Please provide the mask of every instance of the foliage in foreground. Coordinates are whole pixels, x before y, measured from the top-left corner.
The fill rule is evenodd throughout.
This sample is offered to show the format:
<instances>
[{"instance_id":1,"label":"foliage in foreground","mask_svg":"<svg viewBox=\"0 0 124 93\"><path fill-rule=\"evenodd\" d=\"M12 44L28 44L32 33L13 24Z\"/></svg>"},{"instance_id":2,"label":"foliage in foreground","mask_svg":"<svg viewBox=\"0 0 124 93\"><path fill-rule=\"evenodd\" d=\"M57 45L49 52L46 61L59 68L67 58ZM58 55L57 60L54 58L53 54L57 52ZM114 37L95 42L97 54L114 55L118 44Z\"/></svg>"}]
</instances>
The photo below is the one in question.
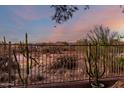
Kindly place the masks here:
<instances>
[{"instance_id":1,"label":"foliage in foreground","mask_svg":"<svg viewBox=\"0 0 124 93\"><path fill-rule=\"evenodd\" d=\"M119 40L119 36L118 33L110 32L110 29L108 27L104 27L101 25L102 26L97 26L87 34L88 38L87 39L87 44L89 44L90 45L88 49L87 49L85 62L86 70L86 71L89 76L90 80L89 78L89 81L91 81L90 78L91 80L92 78L93 82L94 83L90 82L91 84L91 85L93 84L98 87L100 87L100 83L99 79L103 77L102 76L104 75L106 69L105 64L107 65L109 63L113 61L111 59L113 58L108 59L108 56L113 55L117 53L112 54L114 53L109 51L108 52L108 47L105 45L109 45L113 44L118 43L120 39ZM100 62L102 64L103 64L100 68L99 66ZM93 44L92 48L91 45L91 44Z\"/></svg>"},{"instance_id":2,"label":"foliage in foreground","mask_svg":"<svg viewBox=\"0 0 124 93\"><path fill-rule=\"evenodd\" d=\"M9 47L7 47L7 45L5 44L7 44L6 40L5 36L2 43L3 45L4 46L0 48L3 48L3 51L0 55L0 80L1 82L5 82L9 81L10 83L10 78L12 82L13 81L16 79L15 73L17 70L17 65L13 60L12 56L9 55L12 55L8 52L10 52L10 48L11 44L9 42Z\"/></svg>"}]
</instances>

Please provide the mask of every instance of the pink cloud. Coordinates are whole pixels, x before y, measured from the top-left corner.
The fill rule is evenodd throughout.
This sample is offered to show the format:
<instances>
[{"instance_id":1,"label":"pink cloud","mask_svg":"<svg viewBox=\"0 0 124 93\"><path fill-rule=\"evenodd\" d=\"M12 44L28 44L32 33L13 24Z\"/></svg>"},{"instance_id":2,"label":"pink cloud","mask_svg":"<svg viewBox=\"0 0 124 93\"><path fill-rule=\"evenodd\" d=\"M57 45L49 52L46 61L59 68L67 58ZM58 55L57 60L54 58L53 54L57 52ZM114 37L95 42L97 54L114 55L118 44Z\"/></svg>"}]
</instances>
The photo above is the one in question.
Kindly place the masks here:
<instances>
[{"instance_id":1,"label":"pink cloud","mask_svg":"<svg viewBox=\"0 0 124 93\"><path fill-rule=\"evenodd\" d=\"M78 40L81 36L83 34L79 32L78 33L74 30L69 29L71 28L62 27L58 27L54 29L53 29L51 34L43 40L45 41L49 41L53 42L62 41L75 41L78 36Z\"/></svg>"},{"instance_id":2,"label":"pink cloud","mask_svg":"<svg viewBox=\"0 0 124 93\"><path fill-rule=\"evenodd\" d=\"M57 27L59 28L56 28L52 30L52 34L49 35L51 36L48 36L47 41L58 41L63 39L64 31L65 33L65 28L61 27Z\"/></svg>"},{"instance_id":3,"label":"pink cloud","mask_svg":"<svg viewBox=\"0 0 124 93\"><path fill-rule=\"evenodd\" d=\"M70 27L74 27L69 30L78 31L77 33L79 32L83 32L84 34L88 31L92 29L93 29L93 27L97 25L101 25L110 27L111 30L112 28L112 30L116 28L117 30L119 27L123 27L124 25L124 15L121 13L119 8L117 7L119 6L113 6L113 7L111 6L110 8L106 8L98 12L89 12L87 19L84 19L87 17L82 16L78 19L76 23L72 24L74 25Z\"/></svg>"},{"instance_id":4,"label":"pink cloud","mask_svg":"<svg viewBox=\"0 0 124 93\"><path fill-rule=\"evenodd\" d=\"M84 15L79 18L78 18L76 22L72 23L72 25L66 26L64 28L64 26L60 28L58 28L55 30L53 32L49 38L48 39L48 40L59 41L59 40L66 41L66 40L69 41L67 40L71 41L75 41L79 39L83 38L83 34L86 35L86 34L89 30L93 29L94 26L99 25L108 26L110 29L115 30L113 29L118 29L124 27L124 16L120 11L119 7L117 6L111 6L106 8L105 8L100 11L97 11L89 12L87 17Z\"/></svg>"}]
</instances>

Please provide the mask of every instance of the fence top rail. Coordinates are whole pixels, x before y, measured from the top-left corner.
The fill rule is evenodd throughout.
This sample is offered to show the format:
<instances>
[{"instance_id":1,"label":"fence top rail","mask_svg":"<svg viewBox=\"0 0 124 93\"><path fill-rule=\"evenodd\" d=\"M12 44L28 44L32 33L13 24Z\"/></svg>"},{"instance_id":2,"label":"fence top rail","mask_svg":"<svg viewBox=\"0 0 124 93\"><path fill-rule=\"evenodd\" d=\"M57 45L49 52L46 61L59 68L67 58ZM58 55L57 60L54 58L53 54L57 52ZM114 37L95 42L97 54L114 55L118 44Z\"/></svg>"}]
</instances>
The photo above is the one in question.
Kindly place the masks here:
<instances>
[{"instance_id":1,"label":"fence top rail","mask_svg":"<svg viewBox=\"0 0 124 93\"><path fill-rule=\"evenodd\" d=\"M27 45L32 46L124 46L124 44L100 44L102 45L98 44L66 44L68 45L60 44L30 44L30 43ZM0 45L9 45L9 43L3 44L0 43ZM10 44L16 46L20 45L21 44ZM24 43L22 44L21 45L26 45Z\"/></svg>"}]
</instances>

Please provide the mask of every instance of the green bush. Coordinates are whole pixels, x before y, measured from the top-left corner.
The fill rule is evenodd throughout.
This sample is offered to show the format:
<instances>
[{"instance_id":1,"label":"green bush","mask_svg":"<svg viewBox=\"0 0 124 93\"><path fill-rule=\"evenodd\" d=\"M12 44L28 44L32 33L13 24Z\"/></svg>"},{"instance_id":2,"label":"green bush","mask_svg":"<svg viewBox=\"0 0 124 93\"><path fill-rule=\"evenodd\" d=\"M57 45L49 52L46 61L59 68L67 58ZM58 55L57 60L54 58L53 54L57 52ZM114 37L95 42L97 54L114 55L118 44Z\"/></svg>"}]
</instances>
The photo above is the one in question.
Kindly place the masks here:
<instances>
[{"instance_id":1,"label":"green bush","mask_svg":"<svg viewBox=\"0 0 124 93\"><path fill-rule=\"evenodd\" d=\"M122 71L124 68L124 58L119 58L119 66Z\"/></svg>"},{"instance_id":2,"label":"green bush","mask_svg":"<svg viewBox=\"0 0 124 93\"><path fill-rule=\"evenodd\" d=\"M120 64L123 65L124 65L124 58L120 58L119 61Z\"/></svg>"}]
</instances>

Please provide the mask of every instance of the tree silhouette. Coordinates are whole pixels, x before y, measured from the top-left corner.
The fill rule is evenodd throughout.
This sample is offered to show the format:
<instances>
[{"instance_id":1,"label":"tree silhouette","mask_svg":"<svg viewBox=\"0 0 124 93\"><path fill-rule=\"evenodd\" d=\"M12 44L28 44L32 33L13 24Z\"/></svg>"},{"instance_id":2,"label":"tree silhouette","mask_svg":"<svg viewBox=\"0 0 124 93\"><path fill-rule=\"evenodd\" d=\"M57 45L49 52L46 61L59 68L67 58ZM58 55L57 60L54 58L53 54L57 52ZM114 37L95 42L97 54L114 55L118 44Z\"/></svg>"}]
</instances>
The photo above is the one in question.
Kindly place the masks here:
<instances>
[{"instance_id":1,"label":"tree silhouette","mask_svg":"<svg viewBox=\"0 0 124 93\"><path fill-rule=\"evenodd\" d=\"M75 13L77 9L78 10L77 6L69 5L52 5L51 7L55 9L55 13L53 17L52 15L52 20L53 20L57 21L55 22L60 24L70 19L71 18L72 18L74 11Z\"/></svg>"},{"instance_id":2,"label":"tree silhouette","mask_svg":"<svg viewBox=\"0 0 124 93\"><path fill-rule=\"evenodd\" d=\"M79 10L77 6L71 5L52 5L51 8L54 8L55 12L56 13L52 16L52 20L53 20L57 23L61 24L61 23L65 22L71 18L72 18L73 14L78 10ZM84 8L84 10L88 10L89 9L89 5L85 5Z\"/></svg>"},{"instance_id":3,"label":"tree silhouette","mask_svg":"<svg viewBox=\"0 0 124 93\"><path fill-rule=\"evenodd\" d=\"M55 12L56 13L52 16L52 20L55 21L55 22L60 24L65 22L69 20L69 19L73 17L74 14L78 9L79 11L78 6L70 5L52 5L51 8L54 8ZM89 10L90 9L90 5L84 5L84 10ZM124 13L124 9L123 5L118 6L121 8L121 12Z\"/></svg>"},{"instance_id":4,"label":"tree silhouette","mask_svg":"<svg viewBox=\"0 0 124 93\"><path fill-rule=\"evenodd\" d=\"M116 32L111 32L109 28L107 27L103 27L101 24L100 26L96 26L93 30L89 30L91 31L87 34L87 37L89 41L90 42L94 44L112 44L116 42L114 41L119 41L120 39L120 35Z\"/></svg>"}]
</instances>

